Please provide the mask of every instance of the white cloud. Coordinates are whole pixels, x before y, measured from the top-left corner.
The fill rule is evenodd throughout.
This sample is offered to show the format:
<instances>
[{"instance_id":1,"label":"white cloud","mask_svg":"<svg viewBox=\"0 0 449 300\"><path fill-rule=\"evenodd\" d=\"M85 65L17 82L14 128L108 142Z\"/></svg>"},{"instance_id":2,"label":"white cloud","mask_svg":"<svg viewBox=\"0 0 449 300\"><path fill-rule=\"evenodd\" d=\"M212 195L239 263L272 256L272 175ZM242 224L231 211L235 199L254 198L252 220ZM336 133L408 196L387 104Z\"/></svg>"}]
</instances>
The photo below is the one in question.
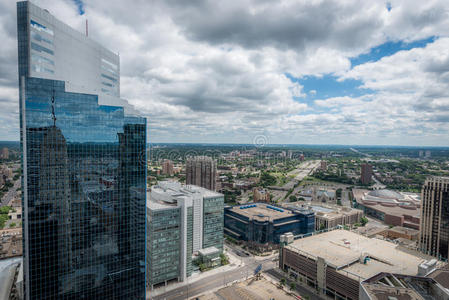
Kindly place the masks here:
<instances>
[{"instance_id":1,"label":"white cloud","mask_svg":"<svg viewBox=\"0 0 449 300\"><path fill-rule=\"evenodd\" d=\"M387 10L384 2L354 0L336 1L283 1L273 2L248 0L219 2L213 1L134 1L128 4L121 1L85 1L85 16L79 16L75 5L70 1L35 0L35 4L48 8L52 14L80 31L84 31L84 19L89 18L89 35L112 50L121 53L121 94L149 118L149 136L151 141L251 142L254 136L261 133L270 136L270 141L277 143L351 143L442 143L442 137L448 137L441 129L449 120L443 111L448 108L448 41L448 5L446 1L391 1L391 12ZM0 111L0 122L14 124L1 131L0 139L18 139L18 126L10 121L17 118L18 105L10 88L15 89L17 77L14 2L6 1L0 5L0 36L5 45L0 51L0 101L8 101L11 111ZM352 98L348 96L315 100L311 106L307 96L316 97L317 91L313 90L306 94L303 86L288 79L285 74L296 76L336 74L342 79L360 79L363 87L375 90L373 95ZM351 69L350 59L388 40L411 41L436 35L440 38L425 48L400 52L376 62L363 64ZM408 137L399 141L393 137L404 134Z\"/></svg>"}]
</instances>

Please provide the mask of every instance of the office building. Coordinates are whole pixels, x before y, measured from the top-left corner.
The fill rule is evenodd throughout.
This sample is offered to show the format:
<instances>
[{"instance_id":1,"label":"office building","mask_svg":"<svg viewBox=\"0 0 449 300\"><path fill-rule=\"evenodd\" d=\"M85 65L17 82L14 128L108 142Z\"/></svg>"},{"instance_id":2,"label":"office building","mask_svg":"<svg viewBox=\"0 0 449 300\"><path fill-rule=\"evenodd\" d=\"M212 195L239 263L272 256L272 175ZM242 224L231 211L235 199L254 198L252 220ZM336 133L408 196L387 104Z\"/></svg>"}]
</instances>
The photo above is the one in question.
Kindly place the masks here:
<instances>
[{"instance_id":1,"label":"office building","mask_svg":"<svg viewBox=\"0 0 449 300\"><path fill-rule=\"evenodd\" d=\"M361 165L361 183L365 185L367 185L371 183L373 172L372 166L370 165L371 164L365 163Z\"/></svg>"},{"instance_id":2,"label":"office building","mask_svg":"<svg viewBox=\"0 0 449 300\"><path fill-rule=\"evenodd\" d=\"M368 238L346 230L334 230L296 240L289 244L283 244L280 253L280 268L289 274L290 278L295 278L299 284L304 284L316 288L319 293L337 299L359 299L359 290L360 282L368 279L381 272L387 272L415 276L431 270L441 264L429 256L407 249L390 242L373 238Z\"/></svg>"},{"instance_id":3,"label":"office building","mask_svg":"<svg viewBox=\"0 0 449 300\"><path fill-rule=\"evenodd\" d=\"M276 247L280 243L280 235L290 232L294 235L306 234L313 232L315 228L314 219L314 211L307 209L298 210L300 209L293 210L286 208L282 208L264 203L254 203L244 205L228 207L225 208L225 233L231 237L243 241L251 248L262 250L269 250Z\"/></svg>"},{"instance_id":4,"label":"office building","mask_svg":"<svg viewBox=\"0 0 449 300\"><path fill-rule=\"evenodd\" d=\"M162 173L163 175L167 175L172 176L174 173L174 166L172 161L170 160L164 160L162 164Z\"/></svg>"},{"instance_id":5,"label":"office building","mask_svg":"<svg viewBox=\"0 0 449 300\"><path fill-rule=\"evenodd\" d=\"M147 233L148 237L147 244L147 268L148 280L147 285L153 288L155 285L166 284L171 281L183 281L192 274L195 268L195 261L206 257L209 263L219 261L223 248L223 217L224 195L200 187L191 185L183 185L177 182L169 181L162 181L151 187L151 191L147 199Z\"/></svg>"},{"instance_id":6,"label":"office building","mask_svg":"<svg viewBox=\"0 0 449 300\"><path fill-rule=\"evenodd\" d=\"M440 300L449 300L449 291L435 280L427 277L396 274L382 272L362 282L360 286L360 300L397 299L402 299L425 300L431 299Z\"/></svg>"},{"instance_id":7,"label":"office building","mask_svg":"<svg viewBox=\"0 0 449 300\"><path fill-rule=\"evenodd\" d=\"M9 149L5 147L3 147L0 154L0 158L5 159L9 159Z\"/></svg>"},{"instance_id":8,"label":"office building","mask_svg":"<svg viewBox=\"0 0 449 300\"><path fill-rule=\"evenodd\" d=\"M334 205L318 205L310 201L308 204L301 204L304 202L298 202L295 204L287 204L286 206L291 209L301 209L306 208L315 212L315 230L326 230L340 226L351 226L358 223L360 224L361 218L364 216L363 211L356 209Z\"/></svg>"},{"instance_id":9,"label":"office building","mask_svg":"<svg viewBox=\"0 0 449 300\"><path fill-rule=\"evenodd\" d=\"M269 203L271 200L270 193L265 189L260 187L257 187L253 188L253 198L254 202L262 202Z\"/></svg>"},{"instance_id":10,"label":"office building","mask_svg":"<svg viewBox=\"0 0 449 300\"><path fill-rule=\"evenodd\" d=\"M383 221L385 224L395 226L400 226L419 230L421 214L420 212L421 200L419 194L400 192L385 189L377 190L353 189L353 194L355 202L355 207L363 211L366 215Z\"/></svg>"},{"instance_id":11,"label":"office building","mask_svg":"<svg viewBox=\"0 0 449 300\"><path fill-rule=\"evenodd\" d=\"M186 184L199 186L213 191L217 190L216 189L217 164L215 160L210 157L205 156L187 157L186 168Z\"/></svg>"},{"instance_id":12,"label":"office building","mask_svg":"<svg viewBox=\"0 0 449 300\"><path fill-rule=\"evenodd\" d=\"M124 100L120 98L120 69L119 56L58 20L47 11L25 1L17 3L18 53L19 61L19 88L23 178L23 238L24 295L26 299L145 299L145 204L146 172L145 162L146 144L146 119L138 117L134 109Z\"/></svg>"},{"instance_id":13,"label":"office building","mask_svg":"<svg viewBox=\"0 0 449 300\"><path fill-rule=\"evenodd\" d=\"M421 219L420 228L419 249L425 253L434 256L444 259L448 259L449 245L449 177L431 177L426 180L422 189Z\"/></svg>"},{"instance_id":14,"label":"office building","mask_svg":"<svg viewBox=\"0 0 449 300\"><path fill-rule=\"evenodd\" d=\"M327 169L327 161L323 160L320 162L320 168L321 170L326 171Z\"/></svg>"}]
</instances>

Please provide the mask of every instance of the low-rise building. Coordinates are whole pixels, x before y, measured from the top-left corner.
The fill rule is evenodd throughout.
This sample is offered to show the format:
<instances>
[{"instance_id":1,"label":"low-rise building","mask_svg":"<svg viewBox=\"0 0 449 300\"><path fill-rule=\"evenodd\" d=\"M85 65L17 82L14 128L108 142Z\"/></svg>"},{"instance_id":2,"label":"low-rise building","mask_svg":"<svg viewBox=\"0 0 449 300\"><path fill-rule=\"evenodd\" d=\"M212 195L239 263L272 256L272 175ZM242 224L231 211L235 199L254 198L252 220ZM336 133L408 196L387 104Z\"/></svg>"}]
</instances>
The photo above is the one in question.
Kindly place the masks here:
<instances>
[{"instance_id":1,"label":"low-rise building","mask_svg":"<svg viewBox=\"0 0 449 300\"><path fill-rule=\"evenodd\" d=\"M382 272L362 282L360 286L360 300L398 299L423 300L433 299L437 300L449 300L449 291L432 278Z\"/></svg>"},{"instance_id":2,"label":"low-rise building","mask_svg":"<svg viewBox=\"0 0 449 300\"><path fill-rule=\"evenodd\" d=\"M382 190L377 190L353 189L353 195L356 202L356 208L363 210L365 214L382 221L388 225L406 227L419 230L420 219L421 215L420 208L420 195L411 193L402 193L384 189Z\"/></svg>"},{"instance_id":3,"label":"low-rise building","mask_svg":"<svg viewBox=\"0 0 449 300\"><path fill-rule=\"evenodd\" d=\"M0 230L0 259L8 258L11 257L22 256L22 227L16 228L6 229Z\"/></svg>"},{"instance_id":4,"label":"low-rise building","mask_svg":"<svg viewBox=\"0 0 449 300\"><path fill-rule=\"evenodd\" d=\"M216 262L223 249L223 217L224 195L197 186L185 185L173 181L163 181L152 187L147 199L147 276L148 280L147 285L152 288L156 285L166 284L170 281L183 281L192 274L195 268L195 262L202 253L212 262Z\"/></svg>"},{"instance_id":5,"label":"low-rise building","mask_svg":"<svg viewBox=\"0 0 449 300\"><path fill-rule=\"evenodd\" d=\"M307 208L315 212L315 230L320 230L329 229L339 226L337 225L346 226L351 226L355 224L360 223L363 216L364 216L363 211L356 209L334 205L318 205L314 203L309 203L305 204L298 202L294 204L288 204L287 208L288 207L292 209L299 208Z\"/></svg>"},{"instance_id":6,"label":"low-rise building","mask_svg":"<svg viewBox=\"0 0 449 300\"><path fill-rule=\"evenodd\" d=\"M288 232L292 232L295 235L310 233L314 231L314 211L307 209L301 211L282 208L264 203L253 203L249 204L229 207L225 207L225 224L224 232L228 235L239 240L245 241L251 248L263 250L267 250L272 248L279 244L281 235Z\"/></svg>"},{"instance_id":7,"label":"low-rise building","mask_svg":"<svg viewBox=\"0 0 449 300\"><path fill-rule=\"evenodd\" d=\"M321 295L327 295L333 298L342 299L359 299L359 286L361 282L381 272L387 272L414 276L418 275L420 266L433 259L416 251L406 250L388 241L368 238L346 230L334 230L328 232L314 235L296 240L292 244L283 245L280 251L279 267L299 282L316 288Z\"/></svg>"}]
</instances>

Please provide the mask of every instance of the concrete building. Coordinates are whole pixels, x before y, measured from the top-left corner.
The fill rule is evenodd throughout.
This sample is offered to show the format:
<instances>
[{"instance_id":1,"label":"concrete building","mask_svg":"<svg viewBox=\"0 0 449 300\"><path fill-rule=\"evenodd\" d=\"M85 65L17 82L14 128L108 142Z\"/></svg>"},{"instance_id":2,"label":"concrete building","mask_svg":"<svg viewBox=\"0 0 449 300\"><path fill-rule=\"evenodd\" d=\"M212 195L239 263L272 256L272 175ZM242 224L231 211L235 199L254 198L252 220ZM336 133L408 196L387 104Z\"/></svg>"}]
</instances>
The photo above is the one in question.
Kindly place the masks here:
<instances>
[{"instance_id":1,"label":"concrete building","mask_svg":"<svg viewBox=\"0 0 449 300\"><path fill-rule=\"evenodd\" d=\"M432 299L439 300L449 300L449 291L435 280L432 278L389 273L382 272L362 282L360 286L359 300L366 300L394 299L427 300Z\"/></svg>"},{"instance_id":2,"label":"concrete building","mask_svg":"<svg viewBox=\"0 0 449 300\"><path fill-rule=\"evenodd\" d=\"M24 299L23 286L23 278L24 280L23 271L23 259L20 257L13 257L15 258L4 259L0 260L0 300L20 300Z\"/></svg>"},{"instance_id":3,"label":"concrete building","mask_svg":"<svg viewBox=\"0 0 449 300\"><path fill-rule=\"evenodd\" d=\"M357 209L353 209L348 207L343 207L335 205L334 206L328 205L317 205L313 203L308 204L304 204L298 203L298 205L287 205L292 209L303 207L315 211L315 230L321 230L333 228L339 225L344 226L351 226L357 223L360 223L362 217L364 216L363 211Z\"/></svg>"},{"instance_id":4,"label":"concrete building","mask_svg":"<svg viewBox=\"0 0 449 300\"><path fill-rule=\"evenodd\" d=\"M401 247L389 242L377 239L371 239L346 230L335 230L296 240L290 244L284 245L280 251L280 268L286 272L299 283L305 284L316 288L321 295L326 295L338 299L359 299L359 283L381 272L388 272L414 276L419 274L420 266L429 262L431 257L407 249L403 251Z\"/></svg>"},{"instance_id":5,"label":"concrete building","mask_svg":"<svg viewBox=\"0 0 449 300\"><path fill-rule=\"evenodd\" d=\"M5 159L9 159L9 149L7 147L3 147L0 154L0 158Z\"/></svg>"},{"instance_id":6,"label":"concrete building","mask_svg":"<svg viewBox=\"0 0 449 300\"><path fill-rule=\"evenodd\" d=\"M152 187L147 202L147 285L152 287L172 281L183 281L192 274L195 268L194 261L201 258L201 254L211 262L215 262L223 250L223 217L224 195L203 188L190 185L183 185L177 182L167 181L162 181Z\"/></svg>"},{"instance_id":7,"label":"concrete building","mask_svg":"<svg viewBox=\"0 0 449 300\"><path fill-rule=\"evenodd\" d=\"M269 203L270 201L270 194L266 189L259 187L255 187L257 188L253 188L253 201L256 202L262 202Z\"/></svg>"},{"instance_id":8,"label":"concrete building","mask_svg":"<svg viewBox=\"0 0 449 300\"><path fill-rule=\"evenodd\" d=\"M370 238L371 237L382 236L385 238L390 240L405 239L412 241L417 241L419 236L419 230L404 227L396 226L395 227L389 228L379 228L376 230L369 233Z\"/></svg>"},{"instance_id":9,"label":"concrete building","mask_svg":"<svg viewBox=\"0 0 449 300\"><path fill-rule=\"evenodd\" d=\"M323 160L320 162L320 168L321 170L326 171L327 169L327 161Z\"/></svg>"},{"instance_id":10,"label":"concrete building","mask_svg":"<svg viewBox=\"0 0 449 300\"><path fill-rule=\"evenodd\" d=\"M448 259L449 247L449 177L431 177L426 180L422 189L422 197L420 230L419 249L425 253L434 256L445 259Z\"/></svg>"},{"instance_id":11,"label":"concrete building","mask_svg":"<svg viewBox=\"0 0 449 300\"><path fill-rule=\"evenodd\" d=\"M162 173L163 175L167 175L172 176L174 173L174 165L172 161L167 159L163 161L162 166Z\"/></svg>"},{"instance_id":12,"label":"concrete building","mask_svg":"<svg viewBox=\"0 0 449 300\"><path fill-rule=\"evenodd\" d=\"M370 164L366 163L365 163L361 165L361 183L365 185L366 183L366 185L371 183L373 172L372 166Z\"/></svg>"},{"instance_id":13,"label":"concrete building","mask_svg":"<svg viewBox=\"0 0 449 300\"><path fill-rule=\"evenodd\" d=\"M22 256L23 249L22 246L22 228L13 228L7 229L0 230L0 259L8 258L11 257Z\"/></svg>"},{"instance_id":14,"label":"concrete building","mask_svg":"<svg viewBox=\"0 0 449 300\"><path fill-rule=\"evenodd\" d=\"M217 164L215 160L210 157L205 156L187 157L186 168L186 184L199 186L214 191L216 190Z\"/></svg>"},{"instance_id":15,"label":"concrete building","mask_svg":"<svg viewBox=\"0 0 449 300\"><path fill-rule=\"evenodd\" d=\"M281 235L290 232L296 235L310 233L314 231L314 212L308 209L298 210L293 210L286 208L282 208L264 203L254 203L244 205L228 207L225 208L225 233L233 238L244 241L252 248L262 250L274 248L279 243Z\"/></svg>"},{"instance_id":16,"label":"concrete building","mask_svg":"<svg viewBox=\"0 0 449 300\"><path fill-rule=\"evenodd\" d=\"M419 230L421 212L420 211L421 202L419 194L397 192L385 189L372 191L363 189L353 189L353 195L356 202L355 206L369 216L383 221L387 225L406 227Z\"/></svg>"}]
</instances>

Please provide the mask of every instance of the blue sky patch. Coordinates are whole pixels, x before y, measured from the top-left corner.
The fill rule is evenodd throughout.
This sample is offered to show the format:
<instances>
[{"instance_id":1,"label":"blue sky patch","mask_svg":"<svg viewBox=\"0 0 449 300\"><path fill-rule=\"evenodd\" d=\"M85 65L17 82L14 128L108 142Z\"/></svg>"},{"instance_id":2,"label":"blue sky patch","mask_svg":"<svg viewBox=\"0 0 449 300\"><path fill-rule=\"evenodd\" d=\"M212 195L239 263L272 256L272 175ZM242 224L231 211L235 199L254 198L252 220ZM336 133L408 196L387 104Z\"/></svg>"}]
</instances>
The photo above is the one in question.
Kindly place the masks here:
<instances>
[{"instance_id":1,"label":"blue sky patch","mask_svg":"<svg viewBox=\"0 0 449 300\"><path fill-rule=\"evenodd\" d=\"M303 86L303 93L307 93L307 97L296 99L309 104L313 104L313 101L317 99L324 99L334 97L340 97L345 96L354 97L358 97L363 95L372 93L373 91L369 89L359 88L363 83L359 80L348 79L340 82L336 80L339 78L330 74L323 75L322 77L310 76L305 76L301 78L296 78L289 74L284 74L293 82L297 82Z\"/></svg>"},{"instance_id":2,"label":"blue sky patch","mask_svg":"<svg viewBox=\"0 0 449 300\"><path fill-rule=\"evenodd\" d=\"M78 12L81 16L82 15L85 13L84 7L84 3L80 0L71 0L76 4L78 11Z\"/></svg>"},{"instance_id":3,"label":"blue sky patch","mask_svg":"<svg viewBox=\"0 0 449 300\"><path fill-rule=\"evenodd\" d=\"M433 36L428 38L411 42L410 43L406 43L402 41L390 41L380 45L371 49L369 53L359 55L359 56L350 59L352 67L368 62L374 62L379 60L383 57L392 55L400 51L405 50L409 50L415 48L422 48L426 46L426 45L435 41L436 37Z\"/></svg>"}]
</instances>

